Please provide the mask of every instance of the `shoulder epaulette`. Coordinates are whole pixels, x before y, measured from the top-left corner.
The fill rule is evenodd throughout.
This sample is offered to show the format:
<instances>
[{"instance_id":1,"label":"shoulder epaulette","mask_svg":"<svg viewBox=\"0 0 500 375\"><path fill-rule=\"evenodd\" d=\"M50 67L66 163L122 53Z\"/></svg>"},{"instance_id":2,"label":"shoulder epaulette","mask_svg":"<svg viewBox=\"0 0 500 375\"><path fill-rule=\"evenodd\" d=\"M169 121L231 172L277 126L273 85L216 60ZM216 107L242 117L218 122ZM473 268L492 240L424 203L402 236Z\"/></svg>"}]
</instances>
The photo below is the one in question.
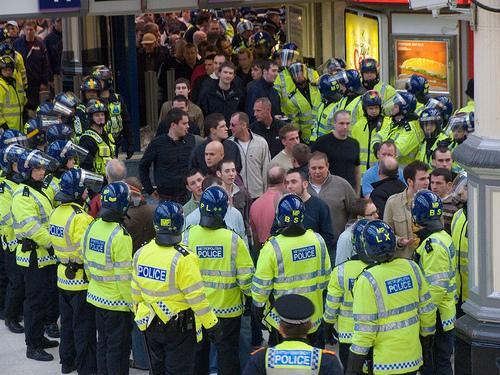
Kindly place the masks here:
<instances>
[{"instance_id":1,"label":"shoulder epaulette","mask_svg":"<svg viewBox=\"0 0 500 375\"><path fill-rule=\"evenodd\" d=\"M322 353L325 354L329 354L335 356L336 354L336 352L330 350L324 349L322 349Z\"/></svg>"},{"instance_id":2,"label":"shoulder epaulette","mask_svg":"<svg viewBox=\"0 0 500 375\"><path fill-rule=\"evenodd\" d=\"M119 224L122 229L124 233L124 235L128 236L130 235L123 223L119 223Z\"/></svg>"},{"instance_id":3,"label":"shoulder epaulette","mask_svg":"<svg viewBox=\"0 0 500 375\"><path fill-rule=\"evenodd\" d=\"M45 189L49 186L53 178L53 175L49 174L50 175L47 175L44 179L42 187Z\"/></svg>"},{"instance_id":4,"label":"shoulder epaulette","mask_svg":"<svg viewBox=\"0 0 500 375\"><path fill-rule=\"evenodd\" d=\"M23 196L25 197L29 197L30 195L30 190L28 186L25 186L23 190Z\"/></svg>"},{"instance_id":5,"label":"shoulder epaulette","mask_svg":"<svg viewBox=\"0 0 500 375\"><path fill-rule=\"evenodd\" d=\"M407 131L411 131L412 129L411 130L411 125L408 123L407 123L404 125L404 129Z\"/></svg>"},{"instance_id":6,"label":"shoulder epaulette","mask_svg":"<svg viewBox=\"0 0 500 375\"><path fill-rule=\"evenodd\" d=\"M183 247L179 245L175 245L174 248L185 257L189 255L191 253L188 250Z\"/></svg>"},{"instance_id":7,"label":"shoulder epaulette","mask_svg":"<svg viewBox=\"0 0 500 375\"><path fill-rule=\"evenodd\" d=\"M83 210L79 207L76 205L72 204L71 206L76 214L80 214L83 213Z\"/></svg>"},{"instance_id":8,"label":"shoulder epaulette","mask_svg":"<svg viewBox=\"0 0 500 375\"><path fill-rule=\"evenodd\" d=\"M267 347L261 347L255 350L256 351L251 352L251 355L254 355L263 350L267 349Z\"/></svg>"},{"instance_id":9,"label":"shoulder epaulette","mask_svg":"<svg viewBox=\"0 0 500 375\"><path fill-rule=\"evenodd\" d=\"M0 183L0 193L4 193L5 185L5 181L4 181Z\"/></svg>"}]
</instances>

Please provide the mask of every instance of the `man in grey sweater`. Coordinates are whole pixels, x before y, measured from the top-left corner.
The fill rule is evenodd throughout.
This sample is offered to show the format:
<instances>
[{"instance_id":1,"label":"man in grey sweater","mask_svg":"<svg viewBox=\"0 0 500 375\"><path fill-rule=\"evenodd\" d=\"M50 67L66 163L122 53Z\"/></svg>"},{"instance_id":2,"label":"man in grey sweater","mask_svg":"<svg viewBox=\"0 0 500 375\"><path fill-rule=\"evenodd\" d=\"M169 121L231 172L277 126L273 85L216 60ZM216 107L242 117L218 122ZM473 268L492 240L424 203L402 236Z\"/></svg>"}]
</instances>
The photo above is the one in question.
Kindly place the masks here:
<instances>
[{"instance_id":1,"label":"man in grey sweater","mask_svg":"<svg viewBox=\"0 0 500 375\"><path fill-rule=\"evenodd\" d=\"M346 224L350 215L350 209L356 197L354 190L346 180L338 176L331 175L329 171L329 165L327 155L321 152L317 151L313 153L309 163L309 185L308 190L311 195L319 197L325 201L329 208L332 220L332 224L336 242L339 236L345 229Z\"/></svg>"}]
</instances>

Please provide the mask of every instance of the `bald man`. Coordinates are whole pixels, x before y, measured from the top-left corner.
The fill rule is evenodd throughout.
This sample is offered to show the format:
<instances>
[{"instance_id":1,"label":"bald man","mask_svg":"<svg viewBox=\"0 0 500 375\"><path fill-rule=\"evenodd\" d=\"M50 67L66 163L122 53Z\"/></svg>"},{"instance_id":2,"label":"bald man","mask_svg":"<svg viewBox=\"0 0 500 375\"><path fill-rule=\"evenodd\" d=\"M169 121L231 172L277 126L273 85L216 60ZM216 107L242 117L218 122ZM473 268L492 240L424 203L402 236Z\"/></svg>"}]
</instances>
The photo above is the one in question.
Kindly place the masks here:
<instances>
[{"instance_id":1,"label":"bald man","mask_svg":"<svg viewBox=\"0 0 500 375\"><path fill-rule=\"evenodd\" d=\"M208 168L208 174L216 175L216 171L218 163L224 158L224 148L222 143L218 141L211 141L206 145L205 152L205 162Z\"/></svg>"},{"instance_id":2,"label":"bald man","mask_svg":"<svg viewBox=\"0 0 500 375\"><path fill-rule=\"evenodd\" d=\"M406 186L399 178L399 166L397 160L393 157L388 156L380 160L379 165L378 173L380 180L372 184L374 189L371 194L370 197L378 210L379 218L383 220L383 215L386 203L389 197L405 190Z\"/></svg>"}]
</instances>

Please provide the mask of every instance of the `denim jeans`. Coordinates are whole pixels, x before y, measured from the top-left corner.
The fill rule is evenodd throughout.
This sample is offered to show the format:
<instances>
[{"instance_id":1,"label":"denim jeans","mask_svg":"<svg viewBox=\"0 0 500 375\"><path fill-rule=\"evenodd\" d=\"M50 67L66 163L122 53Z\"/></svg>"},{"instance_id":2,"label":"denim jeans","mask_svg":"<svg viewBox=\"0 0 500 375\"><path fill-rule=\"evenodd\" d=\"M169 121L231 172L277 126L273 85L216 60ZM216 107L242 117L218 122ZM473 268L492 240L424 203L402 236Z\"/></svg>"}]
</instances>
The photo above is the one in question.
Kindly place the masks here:
<instances>
[{"instance_id":1,"label":"denim jeans","mask_svg":"<svg viewBox=\"0 0 500 375\"><path fill-rule=\"evenodd\" d=\"M141 369L150 369L150 363L149 359L146 345L146 341L143 333L140 331L135 323L133 323L132 334L132 353L134 362L137 367Z\"/></svg>"}]
</instances>

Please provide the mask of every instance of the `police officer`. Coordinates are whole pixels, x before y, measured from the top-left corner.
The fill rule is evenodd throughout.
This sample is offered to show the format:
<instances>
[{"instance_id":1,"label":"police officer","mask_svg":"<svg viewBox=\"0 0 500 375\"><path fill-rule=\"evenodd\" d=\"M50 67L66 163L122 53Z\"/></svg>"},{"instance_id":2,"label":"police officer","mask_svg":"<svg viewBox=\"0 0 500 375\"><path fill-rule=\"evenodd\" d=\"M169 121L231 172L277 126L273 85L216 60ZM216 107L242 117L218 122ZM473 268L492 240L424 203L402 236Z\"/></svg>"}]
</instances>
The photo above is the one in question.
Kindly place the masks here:
<instances>
[{"instance_id":1,"label":"police officer","mask_svg":"<svg viewBox=\"0 0 500 375\"><path fill-rule=\"evenodd\" d=\"M435 108L439 110L443 119L443 124L442 128L445 129L448 127L448 123L453 113L454 108L453 104L451 100L448 96L440 95L429 99L425 107L428 108Z\"/></svg>"},{"instance_id":2,"label":"police officer","mask_svg":"<svg viewBox=\"0 0 500 375\"><path fill-rule=\"evenodd\" d=\"M254 271L253 261L243 240L235 233L227 229L224 220L228 207L228 196L225 190L219 186L213 186L206 189L202 194L200 201L200 224L186 229L183 241L189 248L195 250L199 259L201 272L207 297L220 323L223 334L220 342L216 344L218 356L218 374L236 374L240 373L239 350L239 335L241 324L241 317L244 311L245 300L244 295L250 296L251 281ZM198 373L207 373L208 365L209 344L206 340L199 353L198 366Z\"/></svg>"},{"instance_id":3,"label":"police officer","mask_svg":"<svg viewBox=\"0 0 500 375\"><path fill-rule=\"evenodd\" d=\"M376 59L372 58L364 58L361 62L360 66L360 70L363 87L367 90L374 90L379 93L383 103L387 102L391 98L396 94L396 90L390 85L385 82L380 81L380 76L379 65Z\"/></svg>"},{"instance_id":4,"label":"police officer","mask_svg":"<svg viewBox=\"0 0 500 375\"><path fill-rule=\"evenodd\" d=\"M253 313L256 321L260 322L265 314L265 321L270 329L269 343L274 346L283 340L278 331L279 323L279 317L274 306L275 299L286 294L296 293L307 297L314 305L315 310L312 316L312 325L308 332L312 345L321 347L323 345L318 336L318 328L321 323L323 314L323 293L326 289L330 278L331 268L330 259L325 242L321 236L311 230L306 230L303 226L305 207L301 199L296 194L287 194L281 198L277 205L276 216L279 227L279 234L270 238L261 249L252 285Z\"/></svg>"},{"instance_id":5,"label":"police officer","mask_svg":"<svg viewBox=\"0 0 500 375\"><path fill-rule=\"evenodd\" d=\"M37 117L29 120L25 123L24 128L24 132L27 136L28 141L27 146L32 149L37 149L41 151L45 151L47 145L46 134L46 128L43 127L41 120Z\"/></svg>"},{"instance_id":6,"label":"police officer","mask_svg":"<svg viewBox=\"0 0 500 375\"><path fill-rule=\"evenodd\" d=\"M349 69L345 71L345 80L340 80L341 88L343 91L344 96L338 104L337 110L348 110L351 114L352 123L354 123L364 114L362 113L361 96L366 91L362 85L361 81L361 77L358 71L354 69Z\"/></svg>"},{"instance_id":7,"label":"police officer","mask_svg":"<svg viewBox=\"0 0 500 375\"><path fill-rule=\"evenodd\" d=\"M3 173L1 178L0 187L0 235L2 239L2 249L3 251L1 255L4 259L5 268L4 270L7 284L4 293L4 303L5 325L12 333L24 333L24 328L19 323L22 312L22 306L24 298L24 282L20 267L16 265L16 252L17 240L12 226L13 222L11 213L12 197L20 182L22 181L18 173L17 164L18 159L26 150L17 144L13 143L4 147L0 153L0 167ZM2 135L2 144L5 145L5 141L9 134L17 133L21 136L20 132L13 130L9 130Z\"/></svg>"},{"instance_id":8,"label":"police officer","mask_svg":"<svg viewBox=\"0 0 500 375\"><path fill-rule=\"evenodd\" d=\"M80 137L86 129L84 129L84 125L80 116L77 116L77 109L81 102L80 101L73 92L61 92L55 96L54 101L54 110L62 115L65 120L66 124L71 124L72 129L74 133L74 141L78 142Z\"/></svg>"},{"instance_id":9,"label":"police officer","mask_svg":"<svg viewBox=\"0 0 500 375\"><path fill-rule=\"evenodd\" d=\"M193 374L195 370L196 343L201 339L201 327L205 327L205 332L211 340L218 341L220 336L220 324L204 292L198 257L181 243L184 220L182 206L175 202L165 201L159 204L154 213L154 225L157 237L136 252L133 263L132 296L134 305L135 321L141 331L145 331L150 353L151 367L153 375L174 374Z\"/></svg>"},{"instance_id":10,"label":"police officer","mask_svg":"<svg viewBox=\"0 0 500 375\"><path fill-rule=\"evenodd\" d=\"M99 374L128 374L129 364L129 354L131 342L132 304L131 289L132 261L132 240L122 223L129 205L129 186L123 182L113 182L105 187L101 194L102 207L98 219L90 224L83 237L82 247L85 268L89 281L87 296L87 302L95 306L96 312L95 316L98 335L97 350L97 366Z\"/></svg>"},{"instance_id":11,"label":"police officer","mask_svg":"<svg viewBox=\"0 0 500 375\"><path fill-rule=\"evenodd\" d=\"M116 146L115 153L116 157L118 154L118 147L124 139L126 141L127 159L131 158L134 152L133 136L131 126L131 119L122 96L115 92L112 71L107 67L103 65L93 68L92 76L100 82L102 89L100 93L100 99L108 106L109 114L109 119L105 130L107 133L112 135Z\"/></svg>"},{"instance_id":12,"label":"police officer","mask_svg":"<svg viewBox=\"0 0 500 375\"><path fill-rule=\"evenodd\" d=\"M415 224L420 228L416 233L420 240L420 244L415 253L415 257L429 284L432 301L438 308L436 334L434 340L434 364L425 364L421 371L422 375L438 374L443 375L453 375L451 360L453 349L454 324L456 315L455 299L456 293L456 256L451 237L444 229L441 218L443 207L441 199L435 194L428 190L420 190L414 197L412 208L412 217Z\"/></svg>"},{"instance_id":13,"label":"police officer","mask_svg":"<svg viewBox=\"0 0 500 375\"><path fill-rule=\"evenodd\" d=\"M307 66L299 61L290 65L289 70L294 84L294 88L288 95L285 113L299 128L300 132L300 137L303 142L309 144L311 135L317 116L316 112L321 102L321 95L316 85L312 83L313 77L309 77Z\"/></svg>"},{"instance_id":14,"label":"police officer","mask_svg":"<svg viewBox=\"0 0 500 375\"><path fill-rule=\"evenodd\" d=\"M414 73L406 83L406 91L414 95L417 101L416 108L416 112L418 116L424 108L430 98L429 91L429 85L428 81L425 77L415 74Z\"/></svg>"},{"instance_id":15,"label":"police officer","mask_svg":"<svg viewBox=\"0 0 500 375\"><path fill-rule=\"evenodd\" d=\"M60 123L49 126L46 131L46 140L48 144L52 143L59 140L63 140L68 141L74 138L74 134L71 128L67 124Z\"/></svg>"},{"instance_id":16,"label":"police officer","mask_svg":"<svg viewBox=\"0 0 500 375\"><path fill-rule=\"evenodd\" d=\"M254 352L242 375L298 374L339 375L343 374L342 366L334 352L323 349L315 348L307 343L307 334L312 325L311 317L314 313L315 308L312 302L306 297L296 294L287 294L277 299L275 305L276 310L279 316L279 330L284 339L282 343L270 348L262 348Z\"/></svg>"},{"instance_id":17,"label":"police officer","mask_svg":"<svg viewBox=\"0 0 500 375\"><path fill-rule=\"evenodd\" d=\"M94 219L86 213L83 207L84 201L88 195L88 190L99 191L103 181L102 177L85 170L72 168L68 170L62 175L58 184L60 188L55 196L56 200L61 203L51 214L49 220L49 231L55 253L59 261L57 272L57 284L59 291L59 306L61 317L61 337L59 350L63 375L77 369L79 374L92 374L97 372L96 358L95 313L94 307L86 301L87 296L88 280L84 272L83 259L81 240L87 228Z\"/></svg>"},{"instance_id":18,"label":"police officer","mask_svg":"<svg viewBox=\"0 0 500 375\"><path fill-rule=\"evenodd\" d=\"M8 55L0 56L0 128L6 130L10 128L18 130L22 130L23 120L23 109L27 101L24 89L24 87L17 82L14 74L16 65L14 59Z\"/></svg>"},{"instance_id":19,"label":"police officer","mask_svg":"<svg viewBox=\"0 0 500 375\"><path fill-rule=\"evenodd\" d=\"M256 59L260 59L265 60L269 59L271 55L271 51L275 44L275 40L273 38L268 32L264 31L260 31L253 34L250 38L250 45L252 46Z\"/></svg>"},{"instance_id":20,"label":"police officer","mask_svg":"<svg viewBox=\"0 0 500 375\"><path fill-rule=\"evenodd\" d=\"M435 108L426 108L421 113L419 119L419 123L424 136L424 140L421 144L415 160L419 160L430 165L432 160L432 153L442 144L448 145L450 143L450 139L442 132L443 126L443 119L441 111Z\"/></svg>"},{"instance_id":21,"label":"police officer","mask_svg":"<svg viewBox=\"0 0 500 375\"><path fill-rule=\"evenodd\" d=\"M464 113L466 112L459 112L452 116L449 121L447 130L451 136L452 140L449 147L452 151L460 144L464 142L467 138L469 134L474 132L475 128L474 123L474 112Z\"/></svg>"},{"instance_id":22,"label":"police officer","mask_svg":"<svg viewBox=\"0 0 500 375\"><path fill-rule=\"evenodd\" d=\"M23 56L19 52L15 50L12 44L12 40L8 39L0 42L0 56L10 56L15 62L15 69L14 76L16 80L16 85L26 90L28 84L27 79L26 70Z\"/></svg>"},{"instance_id":23,"label":"police officer","mask_svg":"<svg viewBox=\"0 0 500 375\"><path fill-rule=\"evenodd\" d=\"M75 115L79 118L81 123L83 127L83 131L89 129L91 125L91 119L87 112L87 108L91 100L99 99L102 90L102 86L100 81L91 76L83 77L80 88L81 96L81 103L77 104Z\"/></svg>"},{"instance_id":24,"label":"police officer","mask_svg":"<svg viewBox=\"0 0 500 375\"><path fill-rule=\"evenodd\" d=\"M342 98L342 93L339 82L332 74L324 74L319 79L318 87L322 100L320 105L317 111L317 115L310 139L311 142L313 142L323 135L331 133L333 130L333 120L337 105Z\"/></svg>"},{"instance_id":25,"label":"police officer","mask_svg":"<svg viewBox=\"0 0 500 375\"><path fill-rule=\"evenodd\" d=\"M391 116L392 120L389 125L384 125L380 131L375 136L373 142L374 153L376 154L381 143L389 139L394 140L398 153L397 158L400 165L405 166L414 160L419 147L422 136L420 126L415 122L419 117L415 114L416 104L416 100L414 95L407 92L399 92L387 103L383 105L383 113L388 116Z\"/></svg>"},{"instance_id":26,"label":"police officer","mask_svg":"<svg viewBox=\"0 0 500 375\"><path fill-rule=\"evenodd\" d=\"M468 223L467 212L467 172L462 172L454 179L451 191L454 199L463 204L463 208L460 209L454 214L451 225L451 234L454 248L458 256L457 265L457 275L456 279L457 289L457 304L456 308L457 318L465 314L464 313L461 307L464 301L468 300L468 232L467 227Z\"/></svg>"},{"instance_id":27,"label":"police officer","mask_svg":"<svg viewBox=\"0 0 500 375\"><path fill-rule=\"evenodd\" d=\"M22 269L25 285L24 315L25 331L25 339L27 347L26 356L31 359L42 361L52 361L54 356L44 351L45 348L56 347L59 343L44 338L44 322L53 302L50 296L54 286L48 285L55 270L56 259L48 229L48 220L53 208L52 203L43 190L43 181L47 170L54 170L57 166L57 162L39 150L33 150L22 154L19 158L17 167L22 181L14 192L11 209L13 220L13 227L18 243L16 253L16 262Z\"/></svg>"},{"instance_id":28,"label":"police officer","mask_svg":"<svg viewBox=\"0 0 500 375\"><path fill-rule=\"evenodd\" d=\"M352 291L355 281L361 273L368 265L374 262L366 256L361 239L362 232L368 221L367 219L360 219L352 226L352 244L354 251L354 255L347 261L340 264L333 269L329 283L324 316L323 314L326 343L334 344L339 340L339 356L342 363L347 366L348 356L354 330L354 321L352 315L352 306L353 296ZM333 326L337 324L337 330Z\"/></svg>"},{"instance_id":29,"label":"police officer","mask_svg":"<svg viewBox=\"0 0 500 375\"><path fill-rule=\"evenodd\" d=\"M360 148L360 154L361 172L362 174L368 170L373 164L377 162L377 158L371 146L376 134L384 127L390 126L390 119L384 116L382 110L382 98L378 92L374 90L369 90L361 98L362 104L363 116L351 127L351 136L358 141Z\"/></svg>"},{"instance_id":30,"label":"police officer","mask_svg":"<svg viewBox=\"0 0 500 375\"><path fill-rule=\"evenodd\" d=\"M371 350L373 354L372 372L376 374L416 374L423 361L428 361L430 357L429 353L432 349L432 336L435 330L435 307L432 303L428 285L421 270L411 259L395 258L396 237L391 227L381 220L373 220L366 224L362 233L362 241L365 253L375 264L365 269L354 283L353 302L354 332L346 371L347 375L361 375L363 365Z\"/></svg>"},{"instance_id":31,"label":"police officer","mask_svg":"<svg viewBox=\"0 0 500 375\"><path fill-rule=\"evenodd\" d=\"M115 152L114 149L114 140L112 136L106 132L105 128L108 118L108 109L105 103L97 99L89 101L87 111L91 124L90 129L86 130L80 139L79 145L89 151L87 157L81 161L81 167L102 175L105 176L105 167L107 162L113 158Z\"/></svg>"},{"instance_id":32,"label":"police officer","mask_svg":"<svg viewBox=\"0 0 500 375\"><path fill-rule=\"evenodd\" d=\"M240 49L245 48L250 48L250 43L249 41L254 29L253 23L248 20L243 19L237 24L236 28L237 34L233 37L232 42L233 51L237 54Z\"/></svg>"},{"instance_id":33,"label":"police officer","mask_svg":"<svg viewBox=\"0 0 500 375\"><path fill-rule=\"evenodd\" d=\"M52 200L55 207L59 204L55 198L60 189L60 181L63 174L74 167L79 159L83 160L89 152L71 141L61 140L50 143L47 149L47 154L59 162L59 167L56 171L46 176L44 183L44 187Z\"/></svg>"}]
</instances>

